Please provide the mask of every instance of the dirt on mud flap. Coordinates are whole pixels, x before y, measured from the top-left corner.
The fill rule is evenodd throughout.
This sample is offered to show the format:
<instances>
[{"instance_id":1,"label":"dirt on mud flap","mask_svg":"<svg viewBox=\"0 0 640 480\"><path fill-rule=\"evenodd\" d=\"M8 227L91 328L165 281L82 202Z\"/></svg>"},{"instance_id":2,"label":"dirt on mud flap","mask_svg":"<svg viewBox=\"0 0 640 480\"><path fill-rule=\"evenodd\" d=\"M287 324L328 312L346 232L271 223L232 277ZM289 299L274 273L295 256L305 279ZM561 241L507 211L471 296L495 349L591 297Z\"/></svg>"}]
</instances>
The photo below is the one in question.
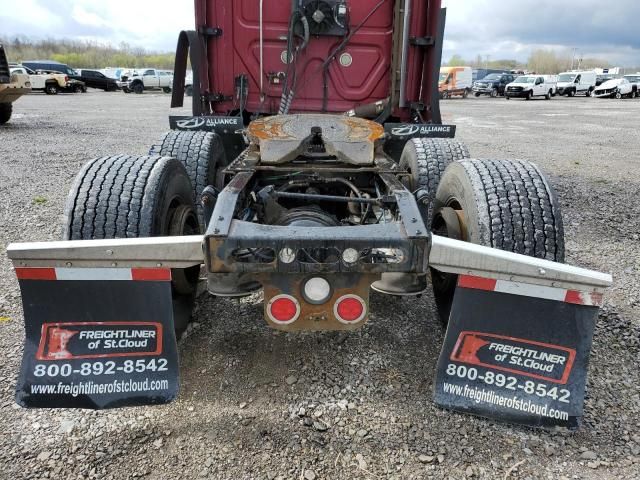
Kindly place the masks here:
<instances>
[{"instance_id":1,"label":"dirt on mud flap","mask_svg":"<svg viewBox=\"0 0 640 480\"><path fill-rule=\"evenodd\" d=\"M459 276L444 345L438 362L435 386L435 403L444 408L494 419L535 427L559 427L577 428L581 422L590 349L602 295L595 292L586 292L469 276Z\"/></svg>"},{"instance_id":2,"label":"dirt on mud flap","mask_svg":"<svg viewBox=\"0 0 640 480\"><path fill-rule=\"evenodd\" d=\"M21 370L17 385L16 400L21 406L29 408L70 408L103 409L131 406L165 404L175 399L179 389L177 347L172 316L171 269L149 268L16 268L24 309L26 340Z\"/></svg>"}]
</instances>

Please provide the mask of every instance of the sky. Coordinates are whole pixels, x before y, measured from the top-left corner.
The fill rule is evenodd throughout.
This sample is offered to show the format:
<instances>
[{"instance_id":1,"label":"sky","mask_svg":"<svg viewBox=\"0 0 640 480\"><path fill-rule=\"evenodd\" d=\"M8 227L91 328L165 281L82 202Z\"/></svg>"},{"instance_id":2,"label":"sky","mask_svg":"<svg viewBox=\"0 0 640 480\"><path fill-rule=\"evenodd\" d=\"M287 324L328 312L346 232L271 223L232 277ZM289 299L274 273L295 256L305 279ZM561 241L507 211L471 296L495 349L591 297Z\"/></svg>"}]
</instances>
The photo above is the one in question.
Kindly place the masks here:
<instances>
[{"instance_id":1,"label":"sky","mask_svg":"<svg viewBox=\"0 0 640 480\"><path fill-rule=\"evenodd\" d=\"M577 56L602 58L617 66L640 66L640 0L442 0L449 10L445 41L444 60L457 53L470 60L480 55L494 59L514 58L525 62L531 51L537 48L551 48L559 51L576 50ZM0 35L24 35L42 38L51 36L58 37L92 39L118 46L121 42L155 51L173 51L179 30L193 27L193 0L0 0ZM269 1L279 2L284 0L265 0L267 6Z\"/></svg>"}]
</instances>

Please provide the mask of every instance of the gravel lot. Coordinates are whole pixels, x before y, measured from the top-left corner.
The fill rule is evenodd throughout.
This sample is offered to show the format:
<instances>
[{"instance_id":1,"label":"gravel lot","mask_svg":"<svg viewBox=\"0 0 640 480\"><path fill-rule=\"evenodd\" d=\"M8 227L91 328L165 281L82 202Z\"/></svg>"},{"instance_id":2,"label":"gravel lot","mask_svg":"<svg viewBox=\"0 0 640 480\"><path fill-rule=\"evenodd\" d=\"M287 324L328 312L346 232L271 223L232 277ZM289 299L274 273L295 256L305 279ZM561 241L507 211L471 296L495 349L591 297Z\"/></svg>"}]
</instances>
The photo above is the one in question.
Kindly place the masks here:
<instances>
[{"instance_id":1,"label":"gravel lot","mask_svg":"<svg viewBox=\"0 0 640 480\"><path fill-rule=\"evenodd\" d=\"M374 294L372 320L363 330L352 334L285 334L268 330L263 320L259 295L240 301L203 297L197 306L196 323L180 344L182 385L179 400L170 406L101 412L64 411L26 411L14 405L13 396L23 339L23 323L17 283L4 253L8 242L60 239L63 203L74 176L86 159L109 153L142 154L168 128L169 96L93 92L82 95L32 95L17 102L13 122L0 130L0 374L0 479L125 479L139 477L151 479L203 478L256 479L497 478L544 479L575 478L628 479L640 478L640 347L640 154L640 100L553 99L528 102L497 99L448 100L442 106L446 121L458 124L458 138L468 143L474 157L521 158L537 162L552 177L564 209L569 263L613 273L615 281L599 320L592 357L584 428L576 433L538 431L490 422L441 410L430 404L432 381L443 333L436 320L432 299L392 299Z\"/></svg>"}]
</instances>

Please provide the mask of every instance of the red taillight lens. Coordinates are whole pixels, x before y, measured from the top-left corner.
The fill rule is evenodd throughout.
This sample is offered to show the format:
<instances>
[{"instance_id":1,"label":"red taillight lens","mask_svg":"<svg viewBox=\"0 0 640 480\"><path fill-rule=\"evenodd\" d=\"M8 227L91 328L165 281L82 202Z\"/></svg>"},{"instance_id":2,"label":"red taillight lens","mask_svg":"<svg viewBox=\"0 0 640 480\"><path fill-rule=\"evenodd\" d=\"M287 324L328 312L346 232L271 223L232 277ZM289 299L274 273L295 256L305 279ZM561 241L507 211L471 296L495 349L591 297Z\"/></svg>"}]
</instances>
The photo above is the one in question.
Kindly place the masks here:
<instances>
[{"instance_id":1,"label":"red taillight lens","mask_svg":"<svg viewBox=\"0 0 640 480\"><path fill-rule=\"evenodd\" d=\"M69 83L67 82L69 82L69 77L67 76L65 76L65 82Z\"/></svg>"},{"instance_id":2,"label":"red taillight lens","mask_svg":"<svg viewBox=\"0 0 640 480\"><path fill-rule=\"evenodd\" d=\"M361 321L366 316L366 306L363 299L355 295L346 295L337 300L334 309L335 316L341 323L353 323Z\"/></svg>"},{"instance_id":3,"label":"red taillight lens","mask_svg":"<svg viewBox=\"0 0 640 480\"><path fill-rule=\"evenodd\" d=\"M300 314L300 306L298 301L293 297L286 295L280 295L275 297L269 302L267 310L270 318L276 323L285 324L289 324L295 322L298 318Z\"/></svg>"}]
</instances>

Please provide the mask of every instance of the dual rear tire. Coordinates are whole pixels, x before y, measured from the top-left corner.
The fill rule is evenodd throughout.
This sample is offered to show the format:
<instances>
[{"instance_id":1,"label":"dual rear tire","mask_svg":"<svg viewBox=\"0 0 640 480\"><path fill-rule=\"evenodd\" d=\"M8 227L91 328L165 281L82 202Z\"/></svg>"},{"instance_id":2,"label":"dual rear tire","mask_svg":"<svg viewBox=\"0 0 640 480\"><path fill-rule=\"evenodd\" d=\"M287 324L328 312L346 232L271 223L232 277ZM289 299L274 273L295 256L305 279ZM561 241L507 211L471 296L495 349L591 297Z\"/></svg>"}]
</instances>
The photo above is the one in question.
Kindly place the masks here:
<instances>
[{"instance_id":1,"label":"dual rear tire","mask_svg":"<svg viewBox=\"0 0 640 480\"><path fill-rule=\"evenodd\" d=\"M434 234L533 257L564 263L565 252L563 219L557 196L543 172L535 164L520 160L472 160L465 145L454 140L438 139L414 139L407 143L400 160L400 167L409 173L402 181L411 192L422 191L424 221ZM431 280L440 320L447 324L458 276L431 269ZM399 294L388 288L394 278L386 274L379 285L386 286L386 293ZM403 282L396 279L398 285L408 285L406 277ZM427 286L425 281L412 283Z\"/></svg>"},{"instance_id":2,"label":"dual rear tire","mask_svg":"<svg viewBox=\"0 0 640 480\"><path fill-rule=\"evenodd\" d=\"M524 255L564 263L565 253L563 220L557 196L545 176L535 164L520 160L475 160L467 159L450 165L442 177L434 201L434 215L431 223L433 232L438 235ZM432 269L431 276L436 304L441 321L447 323L457 282L457 275L445 273Z\"/></svg>"},{"instance_id":3,"label":"dual rear tire","mask_svg":"<svg viewBox=\"0 0 640 480\"><path fill-rule=\"evenodd\" d=\"M178 160L169 157L116 155L94 159L86 164L76 178L69 195L65 210L64 240L80 240L189 235L196 235L201 232L194 206L193 191L189 177L184 167ZM174 312L174 328L179 337L188 325L195 300L200 270L200 265L188 269L172 269L172 293Z\"/></svg>"}]
</instances>

